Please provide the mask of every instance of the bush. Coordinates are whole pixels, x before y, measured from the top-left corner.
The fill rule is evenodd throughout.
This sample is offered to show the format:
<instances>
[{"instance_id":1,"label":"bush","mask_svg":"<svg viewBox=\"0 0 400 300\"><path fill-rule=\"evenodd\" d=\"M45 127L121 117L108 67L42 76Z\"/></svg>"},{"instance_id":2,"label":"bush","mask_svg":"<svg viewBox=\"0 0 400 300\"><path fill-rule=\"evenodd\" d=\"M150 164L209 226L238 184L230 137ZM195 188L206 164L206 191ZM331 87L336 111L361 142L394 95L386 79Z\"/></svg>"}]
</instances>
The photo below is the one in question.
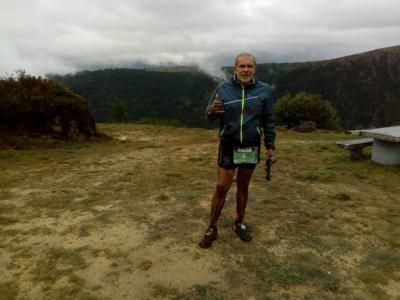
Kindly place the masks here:
<instances>
[{"instance_id":1,"label":"bush","mask_svg":"<svg viewBox=\"0 0 400 300\"><path fill-rule=\"evenodd\" d=\"M47 134L56 135L62 138L88 138L92 136L96 133L95 122L89 112L89 106L86 100L68 89L53 81L44 79L37 77L26 75L24 71L18 71L15 77L4 78L0 80L0 130L7 131L24 132L30 134Z\"/></svg>"},{"instance_id":2,"label":"bush","mask_svg":"<svg viewBox=\"0 0 400 300\"><path fill-rule=\"evenodd\" d=\"M290 128L297 126L304 122L311 121L315 122L317 128L326 129L340 129L340 123L336 111L328 100L324 100L320 95L314 94L309 94L304 92L300 92L294 96L286 95L279 99L278 100L275 107L276 112L277 122L286 125Z\"/></svg>"}]
</instances>

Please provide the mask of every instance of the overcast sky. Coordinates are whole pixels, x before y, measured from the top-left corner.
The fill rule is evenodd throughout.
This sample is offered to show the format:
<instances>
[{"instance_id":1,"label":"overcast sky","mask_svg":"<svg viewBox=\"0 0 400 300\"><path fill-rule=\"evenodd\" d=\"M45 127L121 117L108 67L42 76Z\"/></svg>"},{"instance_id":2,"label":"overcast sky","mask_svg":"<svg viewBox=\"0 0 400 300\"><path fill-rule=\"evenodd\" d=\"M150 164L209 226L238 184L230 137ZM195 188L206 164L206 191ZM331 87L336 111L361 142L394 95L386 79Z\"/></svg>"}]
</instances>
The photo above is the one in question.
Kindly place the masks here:
<instances>
[{"instance_id":1,"label":"overcast sky","mask_svg":"<svg viewBox=\"0 0 400 300\"><path fill-rule=\"evenodd\" d=\"M11 74L18 69L24 69L28 74L41 75L48 73L70 73L86 69L96 69L108 67L132 67L140 63L156 65L174 64L183 65L198 65L207 71L214 72L222 65L231 65L234 56L240 52L253 52L260 62L289 62L328 59L400 44L400 0L213 0L72 0L0 0L0 76Z\"/></svg>"}]
</instances>

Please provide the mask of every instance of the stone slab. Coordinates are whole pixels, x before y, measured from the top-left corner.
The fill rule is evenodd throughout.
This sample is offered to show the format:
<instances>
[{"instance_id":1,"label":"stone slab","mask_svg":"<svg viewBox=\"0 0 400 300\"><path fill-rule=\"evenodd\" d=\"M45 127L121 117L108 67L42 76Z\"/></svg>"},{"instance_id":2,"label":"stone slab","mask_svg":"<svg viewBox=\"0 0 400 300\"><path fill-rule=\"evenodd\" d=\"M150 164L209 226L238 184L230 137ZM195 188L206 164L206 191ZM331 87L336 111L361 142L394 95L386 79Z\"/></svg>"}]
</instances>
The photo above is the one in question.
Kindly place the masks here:
<instances>
[{"instance_id":1,"label":"stone slab","mask_svg":"<svg viewBox=\"0 0 400 300\"><path fill-rule=\"evenodd\" d=\"M360 135L384 141L392 142L396 143L400 143L400 126L393 126L391 127L387 127L372 129L364 130L360 130Z\"/></svg>"}]
</instances>

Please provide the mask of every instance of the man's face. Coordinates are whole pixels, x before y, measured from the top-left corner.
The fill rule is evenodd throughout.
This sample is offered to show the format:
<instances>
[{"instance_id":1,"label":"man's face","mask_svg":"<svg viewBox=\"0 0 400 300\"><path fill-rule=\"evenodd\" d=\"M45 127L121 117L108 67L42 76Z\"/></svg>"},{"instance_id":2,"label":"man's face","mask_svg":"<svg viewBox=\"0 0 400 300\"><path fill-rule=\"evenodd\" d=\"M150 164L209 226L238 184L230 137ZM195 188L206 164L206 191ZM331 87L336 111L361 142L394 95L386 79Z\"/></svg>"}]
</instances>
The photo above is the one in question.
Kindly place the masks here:
<instances>
[{"instance_id":1,"label":"man's face","mask_svg":"<svg viewBox=\"0 0 400 300\"><path fill-rule=\"evenodd\" d=\"M244 85L246 85L251 82L254 76L256 69L256 67L253 59L251 56L243 55L238 58L237 63L235 69L235 73L237 77L238 80Z\"/></svg>"}]
</instances>

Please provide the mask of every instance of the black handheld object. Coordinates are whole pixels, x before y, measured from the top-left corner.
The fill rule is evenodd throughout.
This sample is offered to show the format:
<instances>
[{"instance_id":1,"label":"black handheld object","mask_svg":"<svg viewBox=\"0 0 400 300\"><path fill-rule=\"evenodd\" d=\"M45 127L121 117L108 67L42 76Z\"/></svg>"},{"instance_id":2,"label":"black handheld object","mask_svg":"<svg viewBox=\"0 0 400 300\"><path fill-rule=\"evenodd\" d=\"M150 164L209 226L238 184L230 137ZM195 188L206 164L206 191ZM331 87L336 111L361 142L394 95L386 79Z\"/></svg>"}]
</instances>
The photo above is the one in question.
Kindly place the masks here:
<instances>
[{"instance_id":1,"label":"black handheld object","mask_svg":"<svg viewBox=\"0 0 400 300\"><path fill-rule=\"evenodd\" d=\"M265 170L265 179L269 181L271 180L271 170L272 160L271 156L269 156L266 161Z\"/></svg>"}]
</instances>

